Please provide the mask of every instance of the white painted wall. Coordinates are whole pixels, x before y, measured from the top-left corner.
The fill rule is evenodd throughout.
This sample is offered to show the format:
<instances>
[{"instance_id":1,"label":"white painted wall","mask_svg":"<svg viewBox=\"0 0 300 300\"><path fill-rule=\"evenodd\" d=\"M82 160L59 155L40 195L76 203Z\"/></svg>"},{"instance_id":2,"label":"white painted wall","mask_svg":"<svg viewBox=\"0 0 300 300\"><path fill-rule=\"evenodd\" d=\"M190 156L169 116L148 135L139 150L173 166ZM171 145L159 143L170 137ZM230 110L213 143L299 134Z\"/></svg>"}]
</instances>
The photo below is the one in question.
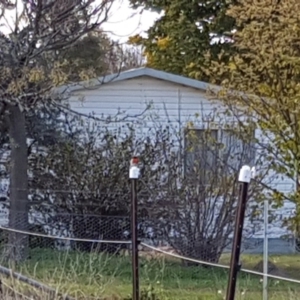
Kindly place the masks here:
<instances>
[{"instance_id":1,"label":"white painted wall","mask_svg":"<svg viewBox=\"0 0 300 300\"><path fill-rule=\"evenodd\" d=\"M117 113L119 109L132 115L140 114L146 107L147 103L153 103L153 109L151 113L155 112L160 118L160 122L165 124L170 120L174 124L195 119L195 114L202 111L205 118L213 114L213 107L211 103L205 96L205 92L164 81L147 77L138 78L105 84L97 89L84 89L76 92L74 96L70 98L71 107L76 110L84 114L89 114L94 111L96 117L113 116ZM167 109L168 118L165 114Z\"/></svg>"},{"instance_id":2,"label":"white painted wall","mask_svg":"<svg viewBox=\"0 0 300 300\"><path fill-rule=\"evenodd\" d=\"M217 115L216 110L220 111L220 105L207 98L205 91L196 90L196 89L149 77L144 76L142 77L105 84L99 88L91 89L84 89L76 91L70 99L70 104L72 109L86 115L93 114L99 118L105 118L109 116L115 116L119 111L123 111L121 117L127 114L130 116L139 115L146 108L147 104L152 103L152 109L146 112L142 118L128 118L126 122L131 121L135 122L135 128L142 133L146 133L148 128L154 127L156 122L167 125L168 124L174 126L177 130L183 127L188 122L193 121L195 126L201 128L205 127L205 122L211 121L213 117L216 123L225 123L231 120L223 115ZM277 219L269 227L269 234L270 238L278 238L283 235L290 234L286 229L282 228L283 219L293 213L294 205L289 202L285 202L284 206L280 209L276 210ZM294 186L292 181L282 177L272 178L274 187L283 192L289 192L293 190ZM100 123L99 126L107 126L112 129L121 125L120 123L108 124ZM244 226L248 229L253 226L248 220ZM256 237L262 237L262 230L257 230ZM256 223L256 228L263 227ZM271 177L276 177L274 173Z\"/></svg>"}]
</instances>

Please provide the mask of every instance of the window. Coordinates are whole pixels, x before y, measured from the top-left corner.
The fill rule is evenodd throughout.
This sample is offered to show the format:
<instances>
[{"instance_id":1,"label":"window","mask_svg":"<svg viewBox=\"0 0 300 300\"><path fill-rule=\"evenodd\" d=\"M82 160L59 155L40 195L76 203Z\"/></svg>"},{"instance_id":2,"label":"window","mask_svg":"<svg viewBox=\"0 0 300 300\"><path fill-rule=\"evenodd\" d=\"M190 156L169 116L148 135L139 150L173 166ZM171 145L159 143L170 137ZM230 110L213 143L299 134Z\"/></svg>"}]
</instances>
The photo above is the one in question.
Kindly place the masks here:
<instances>
[{"instance_id":1,"label":"window","mask_svg":"<svg viewBox=\"0 0 300 300\"><path fill-rule=\"evenodd\" d=\"M246 143L239 138L235 133L229 130L217 130L219 129L208 130L190 129L185 132L185 175L201 175L200 178L206 183L211 175L215 176L221 172L230 173L235 172L244 164L248 164L252 165L254 163L255 153L252 142Z\"/></svg>"},{"instance_id":2,"label":"window","mask_svg":"<svg viewBox=\"0 0 300 300\"><path fill-rule=\"evenodd\" d=\"M210 173L216 171L217 167L218 139L218 130L196 130L192 129L185 132L185 175L197 176L201 181L202 184L205 184L208 180Z\"/></svg>"}]
</instances>

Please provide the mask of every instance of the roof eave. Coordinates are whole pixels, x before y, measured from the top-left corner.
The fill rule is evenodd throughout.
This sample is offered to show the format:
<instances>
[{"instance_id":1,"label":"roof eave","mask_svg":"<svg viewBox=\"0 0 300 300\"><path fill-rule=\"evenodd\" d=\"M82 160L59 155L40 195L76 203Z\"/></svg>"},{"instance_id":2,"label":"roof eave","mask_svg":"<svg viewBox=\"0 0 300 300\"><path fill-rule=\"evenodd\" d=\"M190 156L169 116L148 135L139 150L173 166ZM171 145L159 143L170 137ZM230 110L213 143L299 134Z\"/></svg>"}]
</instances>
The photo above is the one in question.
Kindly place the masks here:
<instances>
[{"instance_id":1,"label":"roof eave","mask_svg":"<svg viewBox=\"0 0 300 300\"><path fill-rule=\"evenodd\" d=\"M78 83L62 86L55 90L59 93L64 91L73 92L77 90L88 89L93 89L97 88L103 84L115 82L137 78L143 76L148 76L154 78L171 82L176 84L185 86L193 88L204 91L208 90L210 88L219 88L218 86L214 86L206 82L200 81L186 77L165 72L145 67L142 68L134 69L101 77L87 81L83 81Z\"/></svg>"}]
</instances>

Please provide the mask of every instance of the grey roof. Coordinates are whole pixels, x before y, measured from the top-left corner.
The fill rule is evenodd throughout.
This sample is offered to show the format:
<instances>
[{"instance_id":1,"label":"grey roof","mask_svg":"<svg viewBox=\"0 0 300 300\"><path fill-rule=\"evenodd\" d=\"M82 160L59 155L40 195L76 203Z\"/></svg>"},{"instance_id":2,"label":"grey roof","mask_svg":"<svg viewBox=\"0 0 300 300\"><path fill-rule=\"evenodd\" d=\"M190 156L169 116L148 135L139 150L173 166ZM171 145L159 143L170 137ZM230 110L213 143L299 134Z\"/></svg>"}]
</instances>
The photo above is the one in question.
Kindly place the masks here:
<instances>
[{"instance_id":1,"label":"grey roof","mask_svg":"<svg viewBox=\"0 0 300 300\"><path fill-rule=\"evenodd\" d=\"M82 89L92 89L97 88L101 85L107 83L116 82L125 80L132 79L143 76L148 76L154 78L171 82L177 84L205 91L210 87L213 86L205 82L192 79L182 76L176 75L162 71L157 70L145 67L141 68L133 69L115 74L113 74L91 80L87 82L82 82L67 86L60 87L59 90L61 93L61 89L66 90L66 89L70 92Z\"/></svg>"}]
</instances>

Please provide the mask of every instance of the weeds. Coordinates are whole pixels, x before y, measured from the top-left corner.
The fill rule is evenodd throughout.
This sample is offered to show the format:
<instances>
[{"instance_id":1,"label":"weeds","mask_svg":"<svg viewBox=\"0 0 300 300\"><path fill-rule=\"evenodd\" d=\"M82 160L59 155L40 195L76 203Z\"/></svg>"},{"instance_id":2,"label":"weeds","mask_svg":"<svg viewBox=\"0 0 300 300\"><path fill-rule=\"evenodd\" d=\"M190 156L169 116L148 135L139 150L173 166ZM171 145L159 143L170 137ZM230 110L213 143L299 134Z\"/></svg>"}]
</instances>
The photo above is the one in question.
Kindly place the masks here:
<instances>
[{"instance_id":1,"label":"weeds","mask_svg":"<svg viewBox=\"0 0 300 300\"><path fill-rule=\"evenodd\" d=\"M58 252L53 250L36 249L31 252L31 259L16 267L16 271L42 282L56 289L58 293L67 294L76 299L131 300L131 261L129 257L108 255L101 253ZM149 260L140 258L140 267L141 300L222 300L225 296L228 275L227 270L212 268L206 268L194 266L185 267L180 262L164 258ZM262 285L259 277L241 273L239 276L236 300L256 300L262 297ZM15 280L4 279L4 292L13 299L54 299ZM299 299L300 285L269 280L269 300L294 300ZM298 256L276 259L286 265L286 261L295 268L299 260ZM251 256L251 264L255 262Z\"/></svg>"}]
</instances>

